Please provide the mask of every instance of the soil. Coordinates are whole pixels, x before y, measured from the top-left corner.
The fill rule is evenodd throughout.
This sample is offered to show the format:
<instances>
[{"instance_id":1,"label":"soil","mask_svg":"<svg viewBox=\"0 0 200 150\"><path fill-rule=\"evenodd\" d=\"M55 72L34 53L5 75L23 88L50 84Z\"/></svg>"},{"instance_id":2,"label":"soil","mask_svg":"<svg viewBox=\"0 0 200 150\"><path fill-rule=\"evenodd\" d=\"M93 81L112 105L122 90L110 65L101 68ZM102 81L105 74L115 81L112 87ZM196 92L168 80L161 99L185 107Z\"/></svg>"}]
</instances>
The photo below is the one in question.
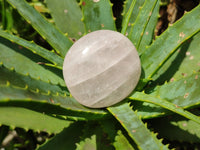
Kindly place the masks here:
<instances>
[{"instance_id":1,"label":"soil","mask_svg":"<svg viewBox=\"0 0 200 150\"><path fill-rule=\"evenodd\" d=\"M169 24L173 24L175 22L183 16L185 12L187 12L191 10L199 4L200 0L168 0L166 5L161 6L160 11L160 16L159 20L157 24L156 30L156 34L157 36L161 34L164 30L165 31ZM165 0L161 0L163 1Z\"/></svg>"}]
</instances>

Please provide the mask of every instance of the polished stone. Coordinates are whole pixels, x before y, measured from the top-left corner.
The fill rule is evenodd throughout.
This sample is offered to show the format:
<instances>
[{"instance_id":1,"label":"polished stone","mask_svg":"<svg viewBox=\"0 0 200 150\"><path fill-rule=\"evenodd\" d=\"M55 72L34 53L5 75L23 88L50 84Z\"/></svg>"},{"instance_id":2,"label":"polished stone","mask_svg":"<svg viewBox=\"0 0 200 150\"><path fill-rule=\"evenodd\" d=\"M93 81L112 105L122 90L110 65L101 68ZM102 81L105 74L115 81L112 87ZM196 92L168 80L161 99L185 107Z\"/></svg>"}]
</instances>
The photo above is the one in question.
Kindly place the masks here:
<instances>
[{"instance_id":1,"label":"polished stone","mask_svg":"<svg viewBox=\"0 0 200 150\"><path fill-rule=\"evenodd\" d=\"M141 66L139 57L135 47L129 39L120 33L118 32L107 30L98 30L90 33L82 37L82 38L75 42L66 55L63 66L63 71L64 79L69 90L73 97L80 103L88 107L97 108L106 107L110 106L119 102L125 98L133 91L137 84L139 80L141 72Z\"/></svg>"}]
</instances>

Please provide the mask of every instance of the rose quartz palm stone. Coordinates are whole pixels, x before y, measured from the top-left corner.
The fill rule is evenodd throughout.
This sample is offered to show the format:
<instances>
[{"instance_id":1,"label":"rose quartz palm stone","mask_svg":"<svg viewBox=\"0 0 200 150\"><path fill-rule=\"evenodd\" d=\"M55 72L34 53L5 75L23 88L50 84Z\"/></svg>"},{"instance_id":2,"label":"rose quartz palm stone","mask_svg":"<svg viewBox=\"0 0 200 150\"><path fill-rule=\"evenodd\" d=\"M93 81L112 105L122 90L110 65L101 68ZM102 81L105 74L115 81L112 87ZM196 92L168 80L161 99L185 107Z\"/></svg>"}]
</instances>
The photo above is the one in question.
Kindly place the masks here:
<instances>
[{"instance_id":1,"label":"rose quartz palm stone","mask_svg":"<svg viewBox=\"0 0 200 150\"><path fill-rule=\"evenodd\" d=\"M64 79L69 90L71 94L79 103L88 107L95 108L99 108L106 107L110 106L119 102L125 98L133 91L137 84L139 80L141 72L141 66L139 57L135 47L129 39L119 32L107 30L98 30L90 33L84 36L74 43L66 55L63 66L63 71Z\"/></svg>"}]
</instances>

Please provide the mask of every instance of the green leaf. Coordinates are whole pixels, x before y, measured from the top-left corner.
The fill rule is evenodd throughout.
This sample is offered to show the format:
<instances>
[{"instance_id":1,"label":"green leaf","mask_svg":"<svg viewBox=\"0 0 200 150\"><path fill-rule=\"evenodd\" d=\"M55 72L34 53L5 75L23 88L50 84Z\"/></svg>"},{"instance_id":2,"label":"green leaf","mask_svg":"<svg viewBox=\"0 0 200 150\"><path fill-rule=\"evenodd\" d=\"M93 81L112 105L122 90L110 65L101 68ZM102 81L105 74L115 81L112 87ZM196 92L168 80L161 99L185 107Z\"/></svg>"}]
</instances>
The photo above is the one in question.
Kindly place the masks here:
<instances>
[{"instance_id":1,"label":"green leaf","mask_svg":"<svg viewBox=\"0 0 200 150\"><path fill-rule=\"evenodd\" d=\"M117 135L117 131L118 129L116 127L118 122L113 118L112 119L110 118L108 119L103 121L99 121L99 123L101 128L102 129L97 132L101 133L100 135L102 139L103 140L100 140L98 145L101 145L101 141L104 141L104 146L105 144L104 148L103 147L98 149L105 149L106 150L106 149L110 150L115 149L113 143L114 145L115 139L115 138Z\"/></svg>"},{"instance_id":2,"label":"green leaf","mask_svg":"<svg viewBox=\"0 0 200 150\"><path fill-rule=\"evenodd\" d=\"M97 142L96 131L99 127L99 124L95 122L87 122L84 127L82 131L83 132L80 139L80 142L76 143L77 147L76 150L96 150L97 148Z\"/></svg>"},{"instance_id":3,"label":"green leaf","mask_svg":"<svg viewBox=\"0 0 200 150\"><path fill-rule=\"evenodd\" d=\"M190 38L194 35L199 31L200 31L200 17L199 13L200 9L200 5L199 5L191 11L187 13L179 20L171 26L153 42L153 44L142 54L141 59L141 63L144 70L144 73L146 78L150 78L155 75L155 74L169 58L177 49L183 42Z\"/></svg>"},{"instance_id":4,"label":"green leaf","mask_svg":"<svg viewBox=\"0 0 200 150\"><path fill-rule=\"evenodd\" d=\"M142 119L149 119L161 117L172 114L173 112L170 111L161 107L160 106L145 102L137 101L133 101L131 105L133 106L133 110L137 111L138 115L141 116Z\"/></svg>"},{"instance_id":5,"label":"green leaf","mask_svg":"<svg viewBox=\"0 0 200 150\"><path fill-rule=\"evenodd\" d=\"M183 116L183 117L187 117L185 118L190 119L200 124L200 117L193 114L185 110L181 107L177 105L167 101L167 100L159 98L161 97L149 95L144 93L139 92L135 92L131 97L128 97L132 100L140 101L145 102L151 103L157 105L173 112Z\"/></svg>"},{"instance_id":6,"label":"green leaf","mask_svg":"<svg viewBox=\"0 0 200 150\"><path fill-rule=\"evenodd\" d=\"M7 85L0 85L0 105L3 106L12 106L25 107L30 109L34 109L41 112L46 112L51 114L54 113L60 115L71 116L88 118L89 119L95 119L99 118L106 117L107 113L105 111L96 109L90 109L83 106L78 103L74 98L66 96L67 95L59 95L59 93L56 94L58 95L52 95L51 92L46 93L42 93L41 94L39 90L33 91L28 89L28 87L22 88L15 87L11 86L9 84ZM60 105L62 107L57 107ZM54 106L51 105L56 105Z\"/></svg>"},{"instance_id":7,"label":"green leaf","mask_svg":"<svg viewBox=\"0 0 200 150\"><path fill-rule=\"evenodd\" d=\"M7 39L8 40L14 43L16 43L20 45L28 50L29 50L44 58L53 63L55 64L53 65L57 65L61 68L62 68L63 60L63 58L48 50L43 48L44 47L41 47L33 42L29 42L23 39L8 33L9 32L6 32L0 29L0 36Z\"/></svg>"},{"instance_id":8,"label":"green leaf","mask_svg":"<svg viewBox=\"0 0 200 150\"><path fill-rule=\"evenodd\" d=\"M140 12L141 8L145 1L146 0L126 0L124 3L124 9L122 14L123 16L122 25L122 29L121 33L125 35L126 33L128 34L130 32L131 28L131 26L135 21L137 17L139 12Z\"/></svg>"},{"instance_id":9,"label":"green leaf","mask_svg":"<svg viewBox=\"0 0 200 150\"><path fill-rule=\"evenodd\" d=\"M160 4L160 0L158 0L156 4L155 5L154 10L153 8L152 13L147 24L146 25L145 30L143 32L143 37L142 35L141 40L138 48L138 52L141 54L145 51L147 46L149 46L152 42L154 38L154 34L155 28L156 27L159 15Z\"/></svg>"},{"instance_id":10,"label":"green leaf","mask_svg":"<svg viewBox=\"0 0 200 150\"><path fill-rule=\"evenodd\" d=\"M57 149L60 150L64 150L68 149L71 150L75 150L76 148L76 143L80 141L80 135L82 135L82 130L84 126L84 122L76 122L72 124L67 128L65 129L61 132L45 143L37 148L37 150L53 150Z\"/></svg>"},{"instance_id":11,"label":"green leaf","mask_svg":"<svg viewBox=\"0 0 200 150\"><path fill-rule=\"evenodd\" d=\"M14 9L10 7L6 1L7 0L2 0L1 3L1 7L2 11L1 9L2 23L1 21L2 27L3 29L10 30L12 29L14 24L14 20L12 16L13 10Z\"/></svg>"},{"instance_id":12,"label":"green leaf","mask_svg":"<svg viewBox=\"0 0 200 150\"><path fill-rule=\"evenodd\" d=\"M83 130L83 135L81 136L81 140L78 144L77 142L77 150L90 150L88 149L95 150L93 149L100 150L114 150L114 148L109 138L109 134L108 136L106 132L104 132L99 124L100 123L94 122L87 122L87 123L84 129ZM104 122L104 120L100 122ZM111 124L110 122L109 124Z\"/></svg>"},{"instance_id":13,"label":"green leaf","mask_svg":"<svg viewBox=\"0 0 200 150\"><path fill-rule=\"evenodd\" d=\"M183 76L180 80L167 83L161 86L157 86L155 89L151 89L147 91L150 95L164 99L172 103L185 109L196 107L198 107L200 104L199 92L200 88L199 86L200 82L199 73L191 75L185 78ZM138 110L138 114L139 114L145 119L158 117L170 113L169 111L156 105L144 102L138 102L136 101L132 104L134 105L134 109Z\"/></svg>"},{"instance_id":14,"label":"green leaf","mask_svg":"<svg viewBox=\"0 0 200 150\"><path fill-rule=\"evenodd\" d=\"M191 120L187 120L179 116L175 115L172 115L174 116L159 118L160 119L155 119L152 121L150 121L152 129L153 127L156 132L159 132L159 135L169 140L174 140L182 142L195 143L199 143L200 137L200 125L197 123ZM164 126L164 130L163 128Z\"/></svg>"},{"instance_id":15,"label":"green leaf","mask_svg":"<svg viewBox=\"0 0 200 150\"><path fill-rule=\"evenodd\" d=\"M183 78L177 81L167 83L161 86L158 86L155 88L153 93L151 93L152 96L161 97L159 98L164 99L175 104L180 107L189 108L194 106L200 104L200 92L199 94L200 88L200 73L196 73L198 74L194 74L185 78Z\"/></svg>"},{"instance_id":16,"label":"green leaf","mask_svg":"<svg viewBox=\"0 0 200 150\"><path fill-rule=\"evenodd\" d=\"M99 123L104 133L105 135L106 133L106 137L109 141L110 142L109 145L113 144L115 140L115 136L117 135L116 120L114 118L113 120L109 118L109 119L103 121L99 121Z\"/></svg>"},{"instance_id":17,"label":"green leaf","mask_svg":"<svg viewBox=\"0 0 200 150\"><path fill-rule=\"evenodd\" d=\"M59 0L59 2L58 2L54 0L47 0L46 2L48 7L50 10L56 25L63 33L67 33L69 37L73 39L77 39L81 37L81 35L85 33L84 25L82 21L81 22L82 14L81 10L80 8L75 0Z\"/></svg>"},{"instance_id":18,"label":"green leaf","mask_svg":"<svg viewBox=\"0 0 200 150\"><path fill-rule=\"evenodd\" d=\"M8 81L11 85L23 88L27 86L30 88L28 89L32 91L36 91L38 90L42 93L47 93L49 92L55 95L58 93L62 95L66 95L65 94L69 95L69 93L66 87L63 87L58 85L54 85L50 83L44 82L38 79L39 80L31 78L29 75L25 75L18 73L13 70L8 69L2 66L0 66L0 84L7 84Z\"/></svg>"},{"instance_id":19,"label":"green leaf","mask_svg":"<svg viewBox=\"0 0 200 150\"><path fill-rule=\"evenodd\" d=\"M148 0L147 2L146 0L141 10L138 15L136 20L133 25L131 29L131 31L128 35L129 39L132 41L136 48L137 49L139 48L140 44L142 44L141 42L142 38L146 33L145 34L145 30L154 10L158 0L154 1L156 0ZM152 17L156 17L158 16L154 16Z\"/></svg>"},{"instance_id":20,"label":"green leaf","mask_svg":"<svg viewBox=\"0 0 200 150\"><path fill-rule=\"evenodd\" d=\"M118 106L109 107L108 109L112 114L120 123L128 133L129 135L135 142L138 146L139 149L143 150L150 149L154 150L159 149L157 150L164 149L169 149L160 142L153 133L150 132L137 114L137 113L133 111L130 107L128 103L125 103Z\"/></svg>"},{"instance_id":21,"label":"green leaf","mask_svg":"<svg viewBox=\"0 0 200 150\"><path fill-rule=\"evenodd\" d=\"M134 150L134 149L131 145L127 139L122 133L119 129L118 134L115 139L114 146L116 150L123 150L121 149L128 150Z\"/></svg>"},{"instance_id":22,"label":"green leaf","mask_svg":"<svg viewBox=\"0 0 200 150\"><path fill-rule=\"evenodd\" d=\"M38 12L32 7L24 0L8 0L8 2L12 4L27 21L40 33L43 38L47 40L52 47L62 56L64 57L67 51L70 47L72 44L72 42L59 31L50 23Z\"/></svg>"},{"instance_id":23,"label":"green leaf","mask_svg":"<svg viewBox=\"0 0 200 150\"><path fill-rule=\"evenodd\" d=\"M199 51L200 43L200 32L199 32L191 38L184 42L181 46L173 55L162 67L153 77L154 80L156 80L155 83L160 84L161 84L166 81L169 81L178 80L186 76L190 76L191 75L195 72L198 72L200 68L200 55Z\"/></svg>"},{"instance_id":24,"label":"green leaf","mask_svg":"<svg viewBox=\"0 0 200 150\"><path fill-rule=\"evenodd\" d=\"M132 13L136 2L138 2L136 0L132 0L132 2L127 0L126 2L125 0L124 10L125 11L121 14L124 15L122 24L122 28L121 33L125 35L126 35L126 33L128 26L132 25L129 23L131 16ZM125 9L129 6L127 5L131 5L128 7L131 7L127 10ZM135 9L138 10L140 9Z\"/></svg>"},{"instance_id":25,"label":"green leaf","mask_svg":"<svg viewBox=\"0 0 200 150\"><path fill-rule=\"evenodd\" d=\"M28 129L32 129L36 131L46 131L52 133L57 133L63 130L64 127L68 127L69 126L71 122L63 120L58 119L47 115L30 110L24 108L12 107L0 107L0 123L6 125Z\"/></svg>"},{"instance_id":26,"label":"green leaf","mask_svg":"<svg viewBox=\"0 0 200 150\"><path fill-rule=\"evenodd\" d=\"M83 140L85 141L81 141L78 145L77 143L77 147L76 150L96 150L97 149L96 146L96 136L94 135L92 135L91 138L87 138Z\"/></svg>"},{"instance_id":27,"label":"green leaf","mask_svg":"<svg viewBox=\"0 0 200 150\"><path fill-rule=\"evenodd\" d=\"M59 84L63 86L65 86L65 83L63 79L49 70L44 68L27 57L19 53L21 51L20 48L13 44L3 39L0 39L0 50L1 48L0 55L0 63L7 68L8 68L12 69L21 74L25 75L29 75L33 78L35 79L39 79L46 82L50 82L53 84Z\"/></svg>"},{"instance_id":28,"label":"green leaf","mask_svg":"<svg viewBox=\"0 0 200 150\"><path fill-rule=\"evenodd\" d=\"M111 4L110 1L106 0L81 0L81 3L83 15L83 21L85 24L86 32L91 32L97 30L103 29L116 30L115 24L112 12Z\"/></svg>"}]
</instances>

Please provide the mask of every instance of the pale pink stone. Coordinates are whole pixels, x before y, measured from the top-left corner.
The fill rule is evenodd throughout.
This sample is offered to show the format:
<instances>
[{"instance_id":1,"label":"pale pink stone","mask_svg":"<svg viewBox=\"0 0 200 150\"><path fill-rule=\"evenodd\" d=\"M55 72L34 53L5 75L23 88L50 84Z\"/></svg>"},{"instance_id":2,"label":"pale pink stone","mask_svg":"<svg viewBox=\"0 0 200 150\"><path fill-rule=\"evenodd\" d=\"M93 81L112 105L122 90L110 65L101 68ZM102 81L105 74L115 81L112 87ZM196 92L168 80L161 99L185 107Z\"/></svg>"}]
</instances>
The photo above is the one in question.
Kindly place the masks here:
<instances>
[{"instance_id":1,"label":"pale pink stone","mask_svg":"<svg viewBox=\"0 0 200 150\"><path fill-rule=\"evenodd\" d=\"M100 30L89 33L74 43L66 55L63 66L63 71L64 79L69 90L72 95L77 101L83 105L94 108L108 107L119 102L125 98L133 91L137 84L139 80L141 72L141 66L139 57L135 47L129 39L120 33L118 32L107 30Z\"/></svg>"}]
</instances>

